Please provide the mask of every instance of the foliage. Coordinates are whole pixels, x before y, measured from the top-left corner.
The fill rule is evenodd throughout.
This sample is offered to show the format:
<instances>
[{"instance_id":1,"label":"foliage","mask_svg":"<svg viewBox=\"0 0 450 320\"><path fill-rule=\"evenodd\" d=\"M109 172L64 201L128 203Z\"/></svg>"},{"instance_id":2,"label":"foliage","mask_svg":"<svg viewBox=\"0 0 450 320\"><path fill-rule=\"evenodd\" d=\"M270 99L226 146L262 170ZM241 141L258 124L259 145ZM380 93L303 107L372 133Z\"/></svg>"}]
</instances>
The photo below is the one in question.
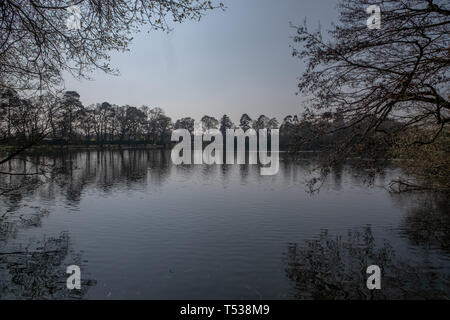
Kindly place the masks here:
<instances>
[{"instance_id":1,"label":"foliage","mask_svg":"<svg viewBox=\"0 0 450 320\"><path fill-rule=\"evenodd\" d=\"M216 8L224 8L220 2L216 4L208 0L117 0L113 1L93 0L9 0L0 2L0 59L1 63L0 76L0 86L20 90L59 90L63 80L63 72L68 72L77 77L88 78L91 71L99 69L109 73L118 73L109 64L111 51L127 51L134 35L148 25L148 30L169 30L171 22L178 23L188 20L198 21L206 12ZM71 30L65 25L69 15L66 9L74 5L80 9L81 26L80 30Z\"/></svg>"},{"instance_id":2,"label":"foliage","mask_svg":"<svg viewBox=\"0 0 450 320\"><path fill-rule=\"evenodd\" d=\"M445 129L442 133L435 137L433 132L428 131L422 128L413 128L399 136L391 150L391 154L400 161L405 171L415 179L412 181L406 180L400 180L392 182L392 187L399 191L428 188L431 189L450 190L450 129ZM420 141L432 141L432 143L420 143Z\"/></svg>"}]
</instances>

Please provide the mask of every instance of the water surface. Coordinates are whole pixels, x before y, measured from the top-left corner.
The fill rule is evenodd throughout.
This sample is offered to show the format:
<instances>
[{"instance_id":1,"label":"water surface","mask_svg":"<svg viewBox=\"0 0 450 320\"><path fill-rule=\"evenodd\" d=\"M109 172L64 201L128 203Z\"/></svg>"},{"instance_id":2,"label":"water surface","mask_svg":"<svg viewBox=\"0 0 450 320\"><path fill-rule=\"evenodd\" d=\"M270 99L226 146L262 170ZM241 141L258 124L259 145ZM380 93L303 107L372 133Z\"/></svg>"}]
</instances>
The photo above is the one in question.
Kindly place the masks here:
<instances>
[{"instance_id":1,"label":"water surface","mask_svg":"<svg viewBox=\"0 0 450 320\"><path fill-rule=\"evenodd\" d=\"M450 216L447 198L434 194L390 194L386 189L388 182L400 173L396 167L386 168L384 175L377 176L372 187L366 184L360 174L360 169L349 164L334 169L318 194L307 193L306 183L318 161L310 156L294 161L283 155L278 175L261 177L258 165L202 165L180 166L172 165L169 152L141 150L119 151L87 151L48 155L40 158L59 171L38 183L31 178L24 191L0 199L0 298L173 299L252 299L439 298L448 298L450 294ZM65 268L73 263L81 266L84 289L80 292L70 292L65 287ZM366 290L366 267L376 263L383 268L382 290L376 293ZM21 168L30 164L19 161L12 165Z\"/></svg>"}]
</instances>

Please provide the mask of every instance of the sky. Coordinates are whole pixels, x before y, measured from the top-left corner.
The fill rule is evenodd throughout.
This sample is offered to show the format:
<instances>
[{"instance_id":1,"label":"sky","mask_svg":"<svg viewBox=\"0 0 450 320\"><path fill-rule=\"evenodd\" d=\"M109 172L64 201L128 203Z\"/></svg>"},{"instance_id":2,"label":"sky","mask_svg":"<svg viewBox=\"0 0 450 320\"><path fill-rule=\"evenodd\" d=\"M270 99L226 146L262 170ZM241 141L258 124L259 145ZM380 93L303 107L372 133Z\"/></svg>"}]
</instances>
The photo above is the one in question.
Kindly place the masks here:
<instances>
[{"instance_id":1,"label":"sky","mask_svg":"<svg viewBox=\"0 0 450 320\"><path fill-rule=\"evenodd\" d=\"M290 27L290 22L299 25L306 19L309 25L315 29L320 23L324 30L338 17L335 8L336 0L222 0L226 7L225 11L217 10L210 12L198 22L187 21L181 24L172 24L174 29L169 33L158 31L137 33L128 53L112 53L111 65L121 70L119 76L108 75L99 71L91 75L94 80L79 80L66 76L66 89L78 91L85 106L106 101L113 104L124 105L160 107L174 120L189 116L199 120L205 114L218 118L224 114L228 114L234 122L238 122L241 115L246 112L254 119L262 114L282 120L287 114L300 114L303 97L296 95L298 79L304 69L304 65L298 58L292 57L292 37L296 31Z\"/></svg>"}]
</instances>

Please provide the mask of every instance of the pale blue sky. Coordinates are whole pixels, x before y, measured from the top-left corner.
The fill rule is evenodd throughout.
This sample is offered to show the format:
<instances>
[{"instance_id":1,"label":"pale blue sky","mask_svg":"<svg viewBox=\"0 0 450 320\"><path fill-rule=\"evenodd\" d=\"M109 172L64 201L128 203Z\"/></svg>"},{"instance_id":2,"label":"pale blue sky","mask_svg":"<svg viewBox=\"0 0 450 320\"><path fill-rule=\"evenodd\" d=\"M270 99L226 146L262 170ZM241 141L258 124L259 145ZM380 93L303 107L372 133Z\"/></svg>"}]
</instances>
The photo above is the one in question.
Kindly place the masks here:
<instances>
[{"instance_id":1,"label":"pale blue sky","mask_svg":"<svg viewBox=\"0 0 450 320\"><path fill-rule=\"evenodd\" d=\"M161 32L141 33L136 36L129 53L113 53L111 64L120 69L121 75L117 77L100 73L93 74L95 81L80 81L69 78L65 81L67 89L79 91L84 105L105 101L121 105L128 104L136 106L146 105L162 107L173 120L188 116L198 119L206 114L219 117L225 113L231 116L233 121L237 121L244 111L254 118L261 114L282 119L285 115L300 113L302 97L295 95L297 82L296 78L300 75L304 67L300 60L291 56L292 51L290 47L294 30L289 27L289 22L300 25L306 16L309 25L317 27L319 20L324 28L337 19L335 8L336 0L222 0L228 8L223 12L219 10L208 13L200 22L190 22L174 25L174 30L169 34Z\"/></svg>"}]
</instances>

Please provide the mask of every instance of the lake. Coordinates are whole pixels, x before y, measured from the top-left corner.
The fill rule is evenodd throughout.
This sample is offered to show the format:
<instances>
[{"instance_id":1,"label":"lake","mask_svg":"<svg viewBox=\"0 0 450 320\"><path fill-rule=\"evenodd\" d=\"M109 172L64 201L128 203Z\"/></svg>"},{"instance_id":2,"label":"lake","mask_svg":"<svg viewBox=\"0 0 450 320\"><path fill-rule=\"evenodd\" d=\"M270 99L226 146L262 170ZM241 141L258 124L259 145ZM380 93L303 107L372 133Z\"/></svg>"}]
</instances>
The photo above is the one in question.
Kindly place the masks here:
<instances>
[{"instance_id":1,"label":"lake","mask_svg":"<svg viewBox=\"0 0 450 320\"><path fill-rule=\"evenodd\" d=\"M25 183L24 188L0 198L0 299L7 299L66 299L385 299L448 298L450 294L450 214L448 199L443 195L427 193L391 194L386 188L390 180L401 173L394 165L386 168L369 186L360 174L363 168L350 164L335 167L318 193L309 193L306 185L319 159L309 153L295 161L282 154L278 175L262 177L258 165L173 165L168 151L152 150L90 151L30 156L27 160L18 160L10 165L20 171L31 165L29 161L45 161L49 169L46 177L2 177L2 185ZM66 267L73 264L81 267L82 291L66 289ZM366 268L374 263L382 268L382 290L368 291Z\"/></svg>"}]
</instances>

